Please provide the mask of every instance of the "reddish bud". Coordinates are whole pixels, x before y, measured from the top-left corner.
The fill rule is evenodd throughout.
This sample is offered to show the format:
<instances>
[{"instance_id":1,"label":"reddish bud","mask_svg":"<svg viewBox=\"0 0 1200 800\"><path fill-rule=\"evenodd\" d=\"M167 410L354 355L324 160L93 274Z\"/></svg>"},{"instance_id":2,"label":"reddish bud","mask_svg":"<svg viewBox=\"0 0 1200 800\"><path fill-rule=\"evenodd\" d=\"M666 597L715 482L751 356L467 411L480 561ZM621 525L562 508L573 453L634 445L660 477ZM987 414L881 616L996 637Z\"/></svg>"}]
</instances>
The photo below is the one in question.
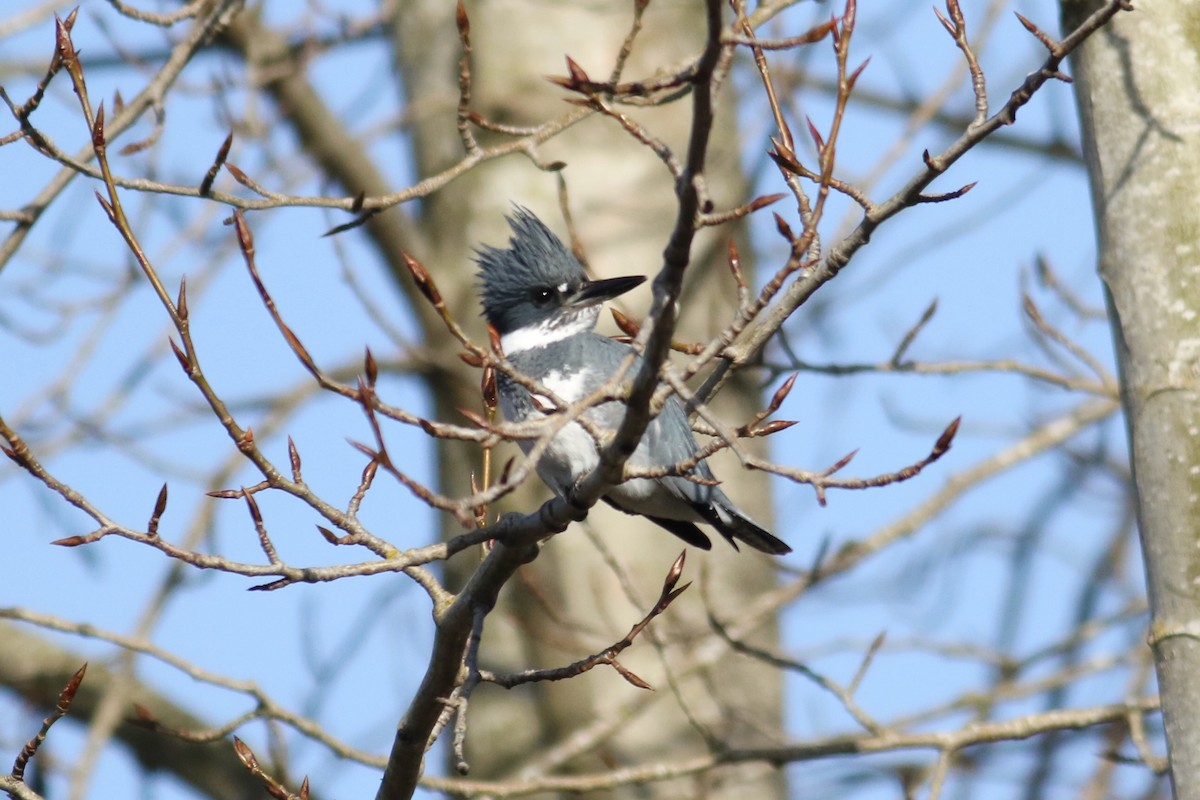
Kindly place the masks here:
<instances>
[{"instance_id":1,"label":"reddish bud","mask_svg":"<svg viewBox=\"0 0 1200 800\"><path fill-rule=\"evenodd\" d=\"M765 437L789 428L795 425L799 421L791 420L776 420L756 427L747 434L752 437Z\"/></svg>"},{"instance_id":2,"label":"reddish bud","mask_svg":"<svg viewBox=\"0 0 1200 800\"><path fill-rule=\"evenodd\" d=\"M1014 11L1014 13L1023 27L1025 27L1027 31L1037 36L1041 33L1040 29L1030 20L1020 13Z\"/></svg>"},{"instance_id":3,"label":"reddish bud","mask_svg":"<svg viewBox=\"0 0 1200 800\"><path fill-rule=\"evenodd\" d=\"M180 285L176 302L176 312L181 320L187 320L189 312L188 309L186 289L186 275L181 277Z\"/></svg>"},{"instance_id":4,"label":"reddish bud","mask_svg":"<svg viewBox=\"0 0 1200 800\"><path fill-rule=\"evenodd\" d=\"M92 129L92 137L93 145L97 150L101 150L106 146L106 142L104 133L105 115L104 105L102 101L97 110Z\"/></svg>"},{"instance_id":5,"label":"reddish bud","mask_svg":"<svg viewBox=\"0 0 1200 800\"><path fill-rule=\"evenodd\" d=\"M943 432L935 444L931 457L936 458L941 456L950 448L959 428L962 419L961 415L953 420Z\"/></svg>"},{"instance_id":6,"label":"reddish bud","mask_svg":"<svg viewBox=\"0 0 1200 800\"><path fill-rule=\"evenodd\" d=\"M481 391L485 407L493 415L498 405L497 384L495 369L491 365L487 365L484 369L481 384Z\"/></svg>"},{"instance_id":7,"label":"reddish bud","mask_svg":"<svg viewBox=\"0 0 1200 800\"><path fill-rule=\"evenodd\" d=\"M588 84L592 82L589 77L582 67L569 56L565 56L569 75L572 81L578 85Z\"/></svg>"},{"instance_id":8,"label":"reddish bud","mask_svg":"<svg viewBox=\"0 0 1200 800\"><path fill-rule=\"evenodd\" d=\"M637 337L640 331L640 325L631 318L621 312L614 307L610 311L616 324L621 331L630 337Z\"/></svg>"},{"instance_id":9,"label":"reddish bud","mask_svg":"<svg viewBox=\"0 0 1200 800\"><path fill-rule=\"evenodd\" d=\"M810 135L814 141L816 148L819 154L824 148L825 144L823 138L810 118L806 116L806 122Z\"/></svg>"},{"instance_id":10,"label":"reddish bud","mask_svg":"<svg viewBox=\"0 0 1200 800\"><path fill-rule=\"evenodd\" d=\"M112 207L108 200L101 195L97 190L95 196L111 222L115 224L116 222L116 218Z\"/></svg>"},{"instance_id":11,"label":"reddish bud","mask_svg":"<svg viewBox=\"0 0 1200 800\"><path fill-rule=\"evenodd\" d=\"M59 696L58 708L64 713L67 711L85 677L88 665L86 661L71 677Z\"/></svg>"},{"instance_id":12,"label":"reddish bud","mask_svg":"<svg viewBox=\"0 0 1200 800\"><path fill-rule=\"evenodd\" d=\"M794 372L780 387L774 394L768 406L768 414L778 410L792 389L799 374Z\"/></svg>"},{"instance_id":13,"label":"reddish bud","mask_svg":"<svg viewBox=\"0 0 1200 800\"><path fill-rule=\"evenodd\" d=\"M364 365L364 369L367 380L367 385L373 388L376 384L378 373L378 366L371 350L365 347Z\"/></svg>"},{"instance_id":14,"label":"reddish bud","mask_svg":"<svg viewBox=\"0 0 1200 800\"><path fill-rule=\"evenodd\" d=\"M288 439L288 446L289 460L294 479L298 482L300 481L301 467L301 458L293 439L289 434Z\"/></svg>"},{"instance_id":15,"label":"reddish bud","mask_svg":"<svg viewBox=\"0 0 1200 800\"><path fill-rule=\"evenodd\" d=\"M262 515L253 494L243 489L242 494L247 504L252 519L256 525L261 525L263 521Z\"/></svg>"},{"instance_id":16,"label":"reddish bud","mask_svg":"<svg viewBox=\"0 0 1200 800\"><path fill-rule=\"evenodd\" d=\"M201 196L207 196L210 192L214 181L221 167L225 162L229 154L233 140L233 133L230 132L219 149L213 163L205 175L199 188L199 192Z\"/></svg>"},{"instance_id":17,"label":"reddish bud","mask_svg":"<svg viewBox=\"0 0 1200 800\"><path fill-rule=\"evenodd\" d=\"M772 138L771 141L773 145L774 149L768 152L768 156L782 169L793 174L802 175L805 171L799 161L792 149L776 138Z\"/></svg>"},{"instance_id":18,"label":"reddish bud","mask_svg":"<svg viewBox=\"0 0 1200 800\"><path fill-rule=\"evenodd\" d=\"M253 189L253 183L241 169L231 162L224 163L225 169L241 184L249 188Z\"/></svg>"},{"instance_id":19,"label":"reddish bud","mask_svg":"<svg viewBox=\"0 0 1200 800\"><path fill-rule=\"evenodd\" d=\"M842 19L842 29L844 33L848 33L854 30L856 22L856 0L847 0Z\"/></svg>"},{"instance_id":20,"label":"reddish bud","mask_svg":"<svg viewBox=\"0 0 1200 800\"><path fill-rule=\"evenodd\" d=\"M629 683L638 688L653 691L653 687L643 679L638 676L613 659L609 662L614 669Z\"/></svg>"},{"instance_id":21,"label":"reddish bud","mask_svg":"<svg viewBox=\"0 0 1200 800\"><path fill-rule=\"evenodd\" d=\"M791 228L785 220L777 212L773 214L778 232L790 243L794 243L796 240Z\"/></svg>"},{"instance_id":22,"label":"reddish bud","mask_svg":"<svg viewBox=\"0 0 1200 800\"><path fill-rule=\"evenodd\" d=\"M741 270L740 254L732 237L728 242L727 247L727 262L735 282L739 289L745 289L747 285Z\"/></svg>"},{"instance_id":23,"label":"reddish bud","mask_svg":"<svg viewBox=\"0 0 1200 800\"><path fill-rule=\"evenodd\" d=\"M169 344L179 363L186 373L190 373L190 365L186 356L180 348L175 342L173 338L169 338Z\"/></svg>"},{"instance_id":24,"label":"reddish bud","mask_svg":"<svg viewBox=\"0 0 1200 800\"><path fill-rule=\"evenodd\" d=\"M856 455L859 450L857 448L840 459L823 473L826 476L834 474L842 469L849 464Z\"/></svg>"},{"instance_id":25,"label":"reddish bud","mask_svg":"<svg viewBox=\"0 0 1200 800\"><path fill-rule=\"evenodd\" d=\"M460 37L465 38L469 36L470 25L468 15L462 0L459 0L456 10L456 24Z\"/></svg>"},{"instance_id":26,"label":"reddish bud","mask_svg":"<svg viewBox=\"0 0 1200 800\"><path fill-rule=\"evenodd\" d=\"M847 91L853 91L856 82L870 62L870 56L865 61L850 74L847 80Z\"/></svg>"},{"instance_id":27,"label":"reddish bud","mask_svg":"<svg viewBox=\"0 0 1200 800\"><path fill-rule=\"evenodd\" d=\"M241 740L235 736L233 738L233 745L236 754L239 759L247 768L253 772L259 771L259 765L255 756L248 746Z\"/></svg>"},{"instance_id":28,"label":"reddish bud","mask_svg":"<svg viewBox=\"0 0 1200 800\"><path fill-rule=\"evenodd\" d=\"M674 589L680 578L686 562L686 551L682 551L673 563L664 580L663 589L663 595L667 594Z\"/></svg>"},{"instance_id":29,"label":"reddish bud","mask_svg":"<svg viewBox=\"0 0 1200 800\"><path fill-rule=\"evenodd\" d=\"M435 306L442 306L442 298L426 268L414 257L406 252L402 255L418 289L427 300Z\"/></svg>"},{"instance_id":30,"label":"reddish bud","mask_svg":"<svg viewBox=\"0 0 1200 800\"><path fill-rule=\"evenodd\" d=\"M775 194L760 196L754 199L749 205L750 212L754 212L773 204L789 196L784 193L777 193Z\"/></svg>"},{"instance_id":31,"label":"reddish bud","mask_svg":"<svg viewBox=\"0 0 1200 800\"><path fill-rule=\"evenodd\" d=\"M148 533L152 536L156 535L159 521L167 506L168 494L168 488L165 482L158 493L151 517L148 524Z\"/></svg>"}]
</instances>

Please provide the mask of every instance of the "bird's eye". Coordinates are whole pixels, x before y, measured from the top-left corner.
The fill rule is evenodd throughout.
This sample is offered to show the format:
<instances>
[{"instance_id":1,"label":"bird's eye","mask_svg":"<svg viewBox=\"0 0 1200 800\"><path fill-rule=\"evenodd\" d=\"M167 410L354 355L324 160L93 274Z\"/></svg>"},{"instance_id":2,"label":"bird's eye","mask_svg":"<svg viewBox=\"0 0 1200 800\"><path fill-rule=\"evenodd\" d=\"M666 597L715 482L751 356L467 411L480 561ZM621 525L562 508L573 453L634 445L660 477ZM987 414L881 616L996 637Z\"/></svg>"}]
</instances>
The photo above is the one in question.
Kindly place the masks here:
<instances>
[{"instance_id":1,"label":"bird's eye","mask_svg":"<svg viewBox=\"0 0 1200 800\"><path fill-rule=\"evenodd\" d=\"M536 305L543 306L547 305L555 299L557 295L556 289L549 287L540 287L532 290L531 298Z\"/></svg>"}]
</instances>

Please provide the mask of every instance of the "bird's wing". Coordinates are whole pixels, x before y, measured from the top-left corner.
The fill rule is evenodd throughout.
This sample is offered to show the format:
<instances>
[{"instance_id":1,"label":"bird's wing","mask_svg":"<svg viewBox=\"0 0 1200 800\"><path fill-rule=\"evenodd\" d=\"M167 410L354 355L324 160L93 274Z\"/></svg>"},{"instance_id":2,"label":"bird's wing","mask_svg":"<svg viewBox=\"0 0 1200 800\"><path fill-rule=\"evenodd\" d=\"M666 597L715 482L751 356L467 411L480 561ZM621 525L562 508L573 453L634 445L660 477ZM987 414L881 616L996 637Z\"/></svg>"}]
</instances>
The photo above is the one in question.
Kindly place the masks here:
<instances>
[{"instance_id":1,"label":"bird's wing","mask_svg":"<svg viewBox=\"0 0 1200 800\"><path fill-rule=\"evenodd\" d=\"M652 421L630 461L633 466L647 468L670 466L693 458L699 448L688 421L682 405L676 397L670 397L658 416ZM709 503L712 493L712 487L695 482L681 476L666 476L660 482L676 496L691 503ZM705 480L713 480L713 476L706 463L701 462L690 469L688 473Z\"/></svg>"}]
</instances>

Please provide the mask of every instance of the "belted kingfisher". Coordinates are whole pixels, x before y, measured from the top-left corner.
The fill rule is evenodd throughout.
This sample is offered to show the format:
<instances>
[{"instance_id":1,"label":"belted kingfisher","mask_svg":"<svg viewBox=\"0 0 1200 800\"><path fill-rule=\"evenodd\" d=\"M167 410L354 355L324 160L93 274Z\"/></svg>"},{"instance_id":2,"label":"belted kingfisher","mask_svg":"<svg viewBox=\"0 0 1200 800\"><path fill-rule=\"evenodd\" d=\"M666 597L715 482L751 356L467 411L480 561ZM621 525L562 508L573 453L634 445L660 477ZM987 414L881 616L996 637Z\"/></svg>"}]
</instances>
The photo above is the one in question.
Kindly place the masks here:
<instances>
[{"instance_id":1,"label":"belted kingfisher","mask_svg":"<svg viewBox=\"0 0 1200 800\"><path fill-rule=\"evenodd\" d=\"M477 251L484 315L500 336L502 350L513 368L571 404L597 390L615 373L632 348L594 332L600 313L600 304L641 284L646 278L638 276L589 281L579 261L535 215L520 206L508 220L512 233L508 250L485 246ZM736 548L736 539L768 554L785 554L792 549L750 519L716 485L706 462L700 461L687 473L709 483L699 483L680 476L630 479L611 488L603 498L608 504L629 514L644 516L694 546L708 550L712 542L694 523L709 523ZM636 468L666 467L691 459L699 449L681 402L672 395L647 428L628 464ZM597 441L580 424L572 421L556 434L535 466L541 479L561 497L599 464ZM546 404L506 374L496 375L500 407L507 420L516 423L542 418L548 410ZM624 413L623 403L609 400L585 411L581 416L600 432L616 432ZM534 443L524 439L518 443L527 454ZM630 375L639 370L640 360L635 360Z\"/></svg>"}]
</instances>

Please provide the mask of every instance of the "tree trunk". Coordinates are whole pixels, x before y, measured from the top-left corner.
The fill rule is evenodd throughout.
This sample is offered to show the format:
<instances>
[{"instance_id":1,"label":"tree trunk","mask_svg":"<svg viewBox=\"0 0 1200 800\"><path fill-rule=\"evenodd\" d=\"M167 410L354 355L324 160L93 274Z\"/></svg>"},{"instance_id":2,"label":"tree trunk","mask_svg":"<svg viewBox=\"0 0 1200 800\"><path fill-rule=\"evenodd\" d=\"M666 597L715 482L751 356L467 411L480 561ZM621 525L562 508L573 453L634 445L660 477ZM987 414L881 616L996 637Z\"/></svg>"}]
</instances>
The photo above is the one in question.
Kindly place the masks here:
<instances>
[{"instance_id":1,"label":"tree trunk","mask_svg":"<svg viewBox=\"0 0 1200 800\"><path fill-rule=\"evenodd\" d=\"M1200 7L1194 2L1142 2L1089 40L1074 60L1076 87L1097 222L1100 273L1106 287L1121 380L1153 619L1149 639L1154 650L1175 794L1181 798L1200 798L1200 632L1200 346L1200 207L1196 200L1200 179L1200 136L1195 99L1200 95ZM1063 2L1065 29L1088 10L1086 3Z\"/></svg>"},{"instance_id":2,"label":"tree trunk","mask_svg":"<svg viewBox=\"0 0 1200 800\"><path fill-rule=\"evenodd\" d=\"M570 211L595 275L653 274L659 269L676 208L673 183L663 164L612 120L594 116L539 148L541 163L564 162L562 172L540 171L525 154L512 155L474 170L424 202L420 223L428 246L420 255L439 282L456 317L482 337L471 250L480 243L505 245L509 234L504 218L516 203L530 207L562 236L567 231L558 208L558 177L565 180ZM617 640L653 604L669 566L684 544L655 526L598 506L586 523L631 576L639 601L633 604L580 525L550 540L535 563L523 569L487 622L482 659L492 669L507 670L564 665ZM511 125L535 125L573 108L545 75L566 73L564 54L572 56L593 78L606 78L631 22L632 4L468 3L473 45L474 108L491 120ZM498 777L562 744L573 734L643 693L611 671L598 670L575 680L503 691L485 685L472 699L468 744L472 778ZM458 90L458 46L452 2L404 2L396 28L397 69L403 76L421 178L454 162L462 152L454 122ZM723 657L714 667L685 678L681 688L690 712L711 735L732 745L763 744L761 731L781 728L781 676L746 658ZM568 769L587 771L707 748L704 739L680 711L654 647L643 639L627 655L626 666L659 689L643 696L646 709L570 761ZM707 340L730 316L737 300L724 257L724 242L735 229L727 226L699 241L681 305L680 339ZM704 16L694 4L651 4L626 74L631 80L694 57L703 45ZM726 618L774 582L770 560L754 552L735 553L717 536L712 553L689 552L688 578L706 570L712 602ZM747 191L740 171L732 95L727 94L713 142L708 185L719 208L737 204ZM782 774L761 768L726 773L727 788L663 785L638 796L782 797ZM740 470L735 462L717 459L714 466L731 496L763 524L772 523L766 478ZM708 630L701 595L695 587L653 625L667 647ZM628 111L681 154L686 146L691 102L686 98L663 108ZM481 463L478 449L444 445L439 451L442 492L461 495ZM439 417L458 420L457 407L479 408L478 372L437 390ZM746 420L760 405L758 394L745 380L729 384L715 406L732 420ZM504 509L532 510L550 494L536 479L504 503ZM450 563L452 585L460 583L478 563L467 554ZM648 307L648 290L621 304L636 318ZM774 622L766 623L761 636L774 640ZM483 147L499 139L481 131Z\"/></svg>"}]
</instances>

